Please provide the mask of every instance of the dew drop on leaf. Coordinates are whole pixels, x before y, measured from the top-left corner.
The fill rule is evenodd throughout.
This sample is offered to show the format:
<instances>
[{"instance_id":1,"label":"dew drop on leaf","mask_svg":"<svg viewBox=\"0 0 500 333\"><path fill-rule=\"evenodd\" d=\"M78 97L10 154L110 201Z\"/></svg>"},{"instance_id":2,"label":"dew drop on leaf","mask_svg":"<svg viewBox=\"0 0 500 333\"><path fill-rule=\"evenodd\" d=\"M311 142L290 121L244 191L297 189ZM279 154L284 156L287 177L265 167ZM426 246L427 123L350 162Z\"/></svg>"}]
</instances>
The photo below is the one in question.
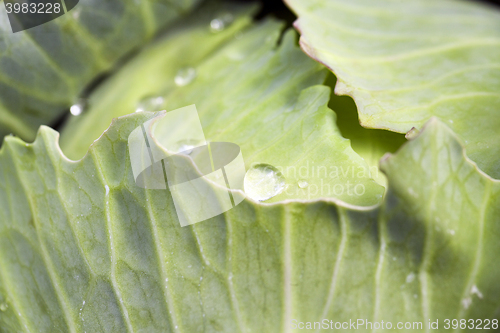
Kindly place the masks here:
<instances>
[{"instance_id":1,"label":"dew drop on leaf","mask_svg":"<svg viewBox=\"0 0 500 333\"><path fill-rule=\"evenodd\" d=\"M75 9L71 11L74 13L72 13L72 17L76 20L78 20L80 16L81 10L78 8Z\"/></svg>"},{"instance_id":2,"label":"dew drop on leaf","mask_svg":"<svg viewBox=\"0 0 500 333\"><path fill-rule=\"evenodd\" d=\"M420 131L414 127L413 127L405 134L405 138L408 140L412 140L416 138L419 135Z\"/></svg>"},{"instance_id":3,"label":"dew drop on leaf","mask_svg":"<svg viewBox=\"0 0 500 333\"><path fill-rule=\"evenodd\" d=\"M187 139L185 140L180 140L173 144L171 148L172 149L174 149L174 152L179 153L186 155L190 155L195 147L204 145L204 142L196 140L191 139Z\"/></svg>"},{"instance_id":4,"label":"dew drop on leaf","mask_svg":"<svg viewBox=\"0 0 500 333\"><path fill-rule=\"evenodd\" d=\"M144 98L137 103L136 112L149 111L161 111L164 102L164 98L160 96L150 96Z\"/></svg>"},{"instance_id":5,"label":"dew drop on leaf","mask_svg":"<svg viewBox=\"0 0 500 333\"><path fill-rule=\"evenodd\" d=\"M303 189L308 187L309 185L309 183L305 180L299 180L298 182L298 186Z\"/></svg>"},{"instance_id":6,"label":"dew drop on leaf","mask_svg":"<svg viewBox=\"0 0 500 333\"><path fill-rule=\"evenodd\" d=\"M286 180L282 173L273 166L268 164L256 164L249 169L245 175L244 180L244 185L245 193L251 198L258 201L265 201L277 195L283 191L286 185Z\"/></svg>"},{"instance_id":7,"label":"dew drop on leaf","mask_svg":"<svg viewBox=\"0 0 500 333\"><path fill-rule=\"evenodd\" d=\"M180 68L176 75L174 79L175 84L178 86L185 86L192 82L195 78L197 74L195 68L191 67Z\"/></svg>"},{"instance_id":8,"label":"dew drop on leaf","mask_svg":"<svg viewBox=\"0 0 500 333\"><path fill-rule=\"evenodd\" d=\"M8 304L5 302L4 302L0 304L0 311L4 312L5 311L8 309Z\"/></svg>"},{"instance_id":9,"label":"dew drop on leaf","mask_svg":"<svg viewBox=\"0 0 500 333\"><path fill-rule=\"evenodd\" d=\"M86 106L86 101L83 99L78 99L70 108L70 113L74 116L78 116L82 114Z\"/></svg>"},{"instance_id":10,"label":"dew drop on leaf","mask_svg":"<svg viewBox=\"0 0 500 333\"><path fill-rule=\"evenodd\" d=\"M223 30L230 25L233 21L233 16L231 13L225 12L227 13L222 13L215 18L211 20L210 24L210 28L212 32L218 32Z\"/></svg>"}]
</instances>

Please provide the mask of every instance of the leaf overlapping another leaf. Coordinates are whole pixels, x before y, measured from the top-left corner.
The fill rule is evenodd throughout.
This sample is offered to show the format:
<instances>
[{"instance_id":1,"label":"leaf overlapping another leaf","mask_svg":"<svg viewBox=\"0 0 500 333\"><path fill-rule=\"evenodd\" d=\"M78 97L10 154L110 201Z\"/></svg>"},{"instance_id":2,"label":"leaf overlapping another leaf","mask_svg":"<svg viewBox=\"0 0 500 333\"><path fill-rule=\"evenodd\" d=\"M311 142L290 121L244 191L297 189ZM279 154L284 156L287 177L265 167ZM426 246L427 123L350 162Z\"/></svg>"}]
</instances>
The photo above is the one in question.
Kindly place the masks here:
<instances>
[{"instance_id":1,"label":"leaf overlapping another leaf","mask_svg":"<svg viewBox=\"0 0 500 333\"><path fill-rule=\"evenodd\" d=\"M0 153L0 327L7 332L140 332L291 332L293 319L300 321L347 321L362 318L374 322L421 322L426 330L428 320L494 318L500 317L500 290L498 278L500 183L480 171L466 156L461 140L442 122L432 118L415 139L405 144L394 156L385 156L380 165L389 178L388 193L380 203L382 189L369 176L358 179L369 191L357 198L318 194L309 195L281 193L267 204L247 199L228 212L204 222L182 228L177 221L175 208L168 191L148 190L136 186L130 167L127 139L132 130L159 114L140 112L117 119L91 147L83 159L71 162L60 152L57 132L43 126L34 144L27 144L17 138L7 137ZM275 47L282 27L272 19L248 28L249 12L243 9L229 29L213 35L208 30L209 15L197 25L187 24L139 54L91 96L91 108L86 116L73 120L66 130L65 148L79 158L112 118L134 111L138 99L149 94L164 94L166 110L196 103L207 139L234 142L240 146L248 166L263 162L282 167L302 167L307 160L318 165L368 168L365 162L351 148L335 125L335 114L327 107L329 88L321 86L326 72L297 49L293 32L285 32L280 47ZM203 52L167 67L180 53L164 53L185 37L200 41ZM173 87L175 72L184 66L195 66L198 78L184 87ZM349 176L326 180L332 185L354 180ZM286 173L288 184L296 187L298 178ZM319 185L323 177L312 177L308 182ZM241 30L238 39L232 40L232 35ZM197 13L189 19L197 22Z\"/></svg>"},{"instance_id":2,"label":"leaf overlapping another leaf","mask_svg":"<svg viewBox=\"0 0 500 333\"><path fill-rule=\"evenodd\" d=\"M396 155L385 159L382 165L389 178L389 192L380 208L346 208L327 199L310 202L299 201L266 205L246 200L226 214L182 229L175 218L175 210L167 191L146 190L136 186L128 162L126 137L131 131L154 114L142 113L121 118L97 141L83 160L71 163L60 153L55 131L43 128L34 144L26 145L17 138L8 137L0 154L2 219L1 228L1 300L9 305L1 315L2 326L11 331L26 330L53 331L138 331L142 330L183 332L204 331L291 331L290 320L317 321L327 317L337 322L359 317L374 321L423 321L448 318L498 318L500 291L496 281L500 273L494 264L499 250L499 183L483 174L465 157L463 148L449 129L438 121L432 121L419 137L405 145Z\"/></svg>"},{"instance_id":3,"label":"leaf overlapping another leaf","mask_svg":"<svg viewBox=\"0 0 500 333\"><path fill-rule=\"evenodd\" d=\"M288 189L270 200L281 201L289 199L312 199L328 196L353 205L371 206L380 202L384 189L372 179L372 171L364 160L351 149L349 141L342 137L335 123L335 114L327 107L330 91L326 86L319 86L325 79L326 73L325 69L304 55L295 44L295 34L292 30L285 32L280 46L276 46L283 25L272 19L268 19L241 32L238 38L228 39L248 21L248 13L244 12L243 17L235 21L236 27L222 37L213 36L209 29L210 17L203 11L192 14L198 23L192 28L181 27L179 34L174 34L140 54L105 86L97 90L90 99L93 106L86 115L74 119L63 132L63 150L74 157L81 156L88 145L111 118L133 112L142 96L164 96L165 101L161 109L173 110L187 105L196 104L206 139L213 142L222 141L235 143L240 145L247 169L258 163L270 164L281 169L287 181ZM184 49L165 54L178 40L191 40L198 36L203 37L200 41L207 44L201 50L211 50L206 57L193 56L194 60L179 58ZM198 75L189 85L178 87L173 84L178 69L192 65ZM298 183L302 178L310 184L307 190L301 189ZM218 48L208 46L228 40ZM358 196L352 190L357 184L360 191ZM192 43L185 46L194 53ZM151 85L147 82L163 82L159 85ZM118 84L126 79L127 85ZM166 69L158 72L157 67ZM211 10L216 13L221 10Z\"/></svg>"},{"instance_id":4,"label":"leaf overlapping another leaf","mask_svg":"<svg viewBox=\"0 0 500 333\"><path fill-rule=\"evenodd\" d=\"M298 15L296 26L301 33L301 45L305 52L331 69L338 78L336 94L353 96L358 108L360 122L364 127L386 129L404 134L414 127L419 128L432 116L436 116L448 124L464 141L469 156L483 170L494 178L500 178L500 165L497 160L500 153L499 121L500 103L499 89L500 82L500 12L483 4L461 1L441 1L435 2L422 0L401 2L389 0L379 1L358 0L347 2L336 0L317 0L309 1L287 0L288 4Z\"/></svg>"}]
</instances>

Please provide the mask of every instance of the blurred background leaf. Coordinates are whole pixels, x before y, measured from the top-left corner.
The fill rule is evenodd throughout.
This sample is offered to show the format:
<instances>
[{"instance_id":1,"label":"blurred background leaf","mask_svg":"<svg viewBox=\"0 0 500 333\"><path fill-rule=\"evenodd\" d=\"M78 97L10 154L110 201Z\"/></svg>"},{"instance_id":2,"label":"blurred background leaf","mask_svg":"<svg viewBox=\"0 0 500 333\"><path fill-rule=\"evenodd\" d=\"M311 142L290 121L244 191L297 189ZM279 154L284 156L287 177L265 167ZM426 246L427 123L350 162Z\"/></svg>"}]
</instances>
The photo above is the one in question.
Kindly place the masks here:
<instances>
[{"instance_id":1,"label":"blurred background leaf","mask_svg":"<svg viewBox=\"0 0 500 333\"><path fill-rule=\"evenodd\" d=\"M160 30L188 12L200 1L196 0L113 0L103 1L81 0L76 7L63 16L44 24L21 32L13 33L8 20L5 6L0 3L0 137L10 133L20 136L26 140L33 140L40 124L55 125L58 119L76 100L100 76L108 72L125 56L148 41Z\"/></svg>"},{"instance_id":2,"label":"blurred background leaf","mask_svg":"<svg viewBox=\"0 0 500 333\"><path fill-rule=\"evenodd\" d=\"M495 178L500 178L500 130L500 12L499 8L471 1L432 1L422 0L404 1L382 0L378 1L362 0L345 1L337 0L286 1L299 17L295 25L301 33L300 45L308 55L327 66L337 75L336 94L352 96L357 105L360 123L365 127L383 129L405 134L414 127L420 129L432 116L437 116L451 127L463 140L469 157L477 163L483 171Z\"/></svg>"}]
</instances>

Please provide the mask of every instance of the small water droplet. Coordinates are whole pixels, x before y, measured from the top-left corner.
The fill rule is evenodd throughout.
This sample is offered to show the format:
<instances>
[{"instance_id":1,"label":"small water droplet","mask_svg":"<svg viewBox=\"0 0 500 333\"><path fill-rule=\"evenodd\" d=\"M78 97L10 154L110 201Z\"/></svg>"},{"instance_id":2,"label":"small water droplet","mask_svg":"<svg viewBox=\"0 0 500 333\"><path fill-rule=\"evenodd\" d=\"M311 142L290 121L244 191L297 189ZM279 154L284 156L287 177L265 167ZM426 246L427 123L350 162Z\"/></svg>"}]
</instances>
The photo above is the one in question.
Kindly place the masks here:
<instances>
[{"instance_id":1,"label":"small water droplet","mask_svg":"<svg viewBox=\"0 0 500 333\"><path fill-rule=\"evenodd\" d=\"M210 28L212 32L219 32L223 30L227 27L233 22L234 18L232 14L227 12L223 13L222 13L212 20L211 20L210 24Z\"/></svg>"},{"instance_id":2,"label":"small water droplet","mask_svg":"<svg viewBox=\"0 0 500 333\"><path fill-rule=\"evenodd\" d=\"M197 74L195 68L191 67L180 68L176 75L174 79L175 84L178 86L185 86L192 82L195 78Z\"/></svg>"},{"instance_id":3,"label":"small water droplet","mask_svg":"<svg viewBox=\"0 0 500 333\"><path fill-rule=\"evenodd\" d=\"M471 287L470 294L472 295L476 295L481 299L483 298L483 294L480 291L476 285L474 285Z\"/></svg>"},{"instance_id":4,"label":"small water droplet","mask_svg":"<svg viewBox=\"0 0 500 333\"><path fill-rule=\"evenodd\" d=\"M86 101L83 99L78 99L70 108L70 112L73 116L77 116L81 115L84 110L86 106Z\"/></svg>"},{"instance_id":5,"label":"small water droplet","mask_svg":"<svg viewBox=\"0 0 500 333\"><path fill-rule=\"evenodd\" d=\"M189 140L181 140L173 144L171 149L173 149L175 153L180 153L186 155L190 155L195 147L204 145L204 142L199 141L191 139L187 139Z\"/></svg>"},{"instance_id":6,"label":"small water droplet","mask_svg":"<svg viewBox=\"0 0 500 333\"><path fill-rule=\"evenodd\" d=\"M189 155L191 154L194 147L195 146L189 145L181 145L179 148L178 152L181 153Z\"/></svg>"},{"instance_id":7,"label":"small water droplet","mask_svg":"<svg viewBox=\"0 0 500 333\"><path fill-rule=\"evenodd\" d=\"M249 169L245 175L244 180L244 185L245 193L251 198L258 201L262 201L267 200L281 193L285 187L286 183L285 178L282 173L273 166L268 164L256 164Z\"/></svg>"},{"instance_id":8,"label":"small water droplet","mask_svg":"<svg viewBox=\"0 0 500 333\"><path fill-rule=\"evenodd\" d=\"M75 20L79 18L81 10L80 9L76 9L74 10L73 11L72 16Z\"/></svg>"},{"instance_id":9,"label":"small water droplet","mask_svg":"<svg viewBox=\"0 0 500 333\"><path fill-rule=\"evenodd\" d=\"M8 304L5 302L4 302L0 304L0 311L4 312L5 311L8 309Z\"/></svg>"},{"instance_id":10,"label":"small water droplet","mask_svg":"<svg viewBox=\"0 0 500 333\"><path fill-rule=\"evenodd\" d=\"M142 99L137 103L136 112L149 111L161 111L164 102L164 98L160 96L150 96Z\"/></svg>"},{"instance_id":11,"label":"small water droplet","mask_svg":"<svg viewBox=\"0 0 500 333\"><path fill-rule=\"evenodd\" d=\"M246 58L246 53L239 49L235 48L231 48L226 51L226 55L230 60L235 61L241 61Z\"/></svg>"},{"instance_id":12,"label":"small water droplet","mask_svg":"<svg viewBox=\"0 0 500 333\"><path fill-rule=\"evenodd\" d=\"M416 138L419 134L420 132L417 128L413 127L405 134L405 138L408 140L412 140Z\"/></svg>"},{"instance_id":13,"label":"small water droplet","mask_svg":"<svg viewBox=\"0 0 500 333\"><path fill-rule=\"evenodd\" d=\"M309 185L309 183L307 181L303 180L299 180L298 182L298 186L303 189L308 187Z\"/></svg>"},{"instance_id":14,"label":"small water droplet","mask_svg":"<svg viewBox=\"0 0 500 333\"><path fill-rule=\"evenodd\" d=\"M411 273L407 275L406 279L406 283L410 283L414 281L415 277L415 274L413 273Z\"/></svg>"},{"instance_id":15,"label":"small water droplet","mask_svg":"<svg viewBox=\"0 0 500 333\"><path fill-rule=\"evenodd\" d=\"M468 309L472 302L472 299L470 297L466 297L468 298L462 299L462 305L464 309Z\"/></svg>"}]
</instances>

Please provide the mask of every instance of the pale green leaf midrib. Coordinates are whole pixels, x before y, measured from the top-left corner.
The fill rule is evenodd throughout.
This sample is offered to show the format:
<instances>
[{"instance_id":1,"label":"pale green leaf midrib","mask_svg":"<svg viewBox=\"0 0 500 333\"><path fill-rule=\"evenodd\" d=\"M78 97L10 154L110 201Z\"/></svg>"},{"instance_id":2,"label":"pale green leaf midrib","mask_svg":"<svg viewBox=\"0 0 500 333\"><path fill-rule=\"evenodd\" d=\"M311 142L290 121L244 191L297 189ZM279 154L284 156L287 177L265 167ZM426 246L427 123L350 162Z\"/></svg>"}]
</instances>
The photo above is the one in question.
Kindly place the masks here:
<instances>
[{"instance_id":1,"label":"pale green leaf midrib","mask_svg":"<svg viewBox=\"0 0 500 333\"><path fill-rule=\"evenodd\" d=\"M482 258L483 252L483 244L485 221L486 211L490 202L490 196L492 192L492 186L491 182L486 182L485 187L485 193L483 199L482 198L483 203L480 208L479 225L480 225L478 239L478 245L476 251L474 265L470 275L469 280L465 287L464 291L462 295L462 300L466 298L470 291L476 279ZM460 307L458 313L458 318L464 318L466 313L468 312L468 309L464 307Z\"/></svg>"},{"instance_id":2,"label":"pale green leaf midrib","mask_svg":"<svg viewBox=\"0 0 500 333\"><path fill-rule=\"evenodd\" d=\"M128 315L128 311L123 303L121 293L117 284L115 272L116 266L113 242L113 229L111 224L113 220L111 217L109 205L109 198L105 197L104 208L106 219L105 226L106 224L107 235L109 236L108 249L111 259L111 274L110 278L114 293L121 312L122 319L123 319L126 326L127 332L133 333L134 331ZM94 149L91 153L91 157L96 170L102 183L107 184L100 161L98 155L97 157Z\"/></svg>"}]
</instances>

